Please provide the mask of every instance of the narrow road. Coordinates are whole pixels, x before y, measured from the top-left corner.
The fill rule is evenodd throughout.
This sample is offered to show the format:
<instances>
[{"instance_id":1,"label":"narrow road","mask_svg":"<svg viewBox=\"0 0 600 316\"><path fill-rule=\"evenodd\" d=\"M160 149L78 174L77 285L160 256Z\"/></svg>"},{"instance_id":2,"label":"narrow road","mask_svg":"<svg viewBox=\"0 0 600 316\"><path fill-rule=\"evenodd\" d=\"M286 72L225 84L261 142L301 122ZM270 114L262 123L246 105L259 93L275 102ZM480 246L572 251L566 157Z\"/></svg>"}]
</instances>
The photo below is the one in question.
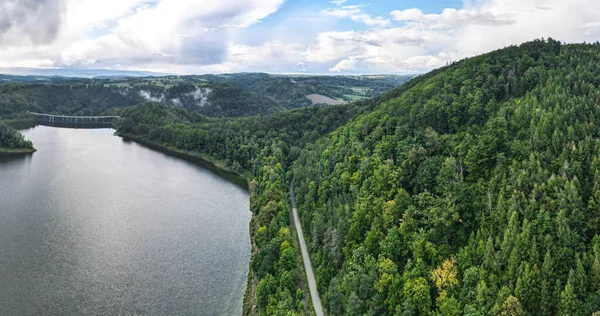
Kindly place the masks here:
<instances>
[{"instance_id":1,"label":"narrow road","mask_svg":"<svg viewBox=\"0 0 600 316\"><path fill-rule=\"evenodd\" d=\"M305 269L307 277L311 297L315 312L317 316L324 316L324 314L315 279L309 255L307 249L298 213L296 205L294 192L293 188L293 184L294 180L290 184L290 193L292 204L294 222L298 236L299 241Z\"/></svg>"}]
</instances>

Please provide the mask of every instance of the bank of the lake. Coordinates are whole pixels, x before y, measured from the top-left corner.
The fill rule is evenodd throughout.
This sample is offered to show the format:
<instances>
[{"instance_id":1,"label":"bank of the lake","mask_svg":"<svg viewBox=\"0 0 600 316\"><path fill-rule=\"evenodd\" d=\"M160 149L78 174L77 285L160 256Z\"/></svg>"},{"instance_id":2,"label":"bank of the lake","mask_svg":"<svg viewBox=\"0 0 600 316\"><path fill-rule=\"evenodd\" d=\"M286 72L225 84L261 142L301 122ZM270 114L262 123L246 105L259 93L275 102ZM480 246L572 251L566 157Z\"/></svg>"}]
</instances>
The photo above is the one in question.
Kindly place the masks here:
<instances>
[{"instance_id":1,"label":"bank of the lake","mask_svg":"<svg viewBox=\"0 0 600 316\"><path fill-rule=\"evenodd\" d=\"M250 181L252 177L249 172L239 172L227 167L226 163L204 154L196 152L187 151L176 148L148 140L143 137L131 134L116 131L115 134L123 139L133 141L142 145L161 152L171 156L187 160L188 161L196 163L229 180L237 185L244 186L248 191Z\"/></svg>"},{"instance_id":2,"label":"bank of the lake","mask_svg":"<svg viewBox=\"0 0 600 316\"><path fill-rule=\"evenodd\" d=\"M17 129L9 125L5 122L0 120L0 155L15 155L30 154L36 151L31 141L27 140Z\"/></svg>"},{"instance_id":3,"label":"bank of the lake","mask_svg":"<svg viewBox=\"0 0 600 316\"><path fill-rule=\"evenodd\" d=\"M38 150L34 148L30 148L12 149L0 148L0 155L22 155L31 154L37 151Z\"/></svg>"},{"instance_id":4,"label":"bank of the lake","mask_svg":"<svg viewBox=\"0 0 600 316\"><path fill-rule=\"evenodd\" d=\"M34 127L37 125L38 121L35 117L31 116L21 118L11 119L2 120L3 123L16 129L25 129Z\"/></svg>"},{"instance_id":5,"label":"bank of the lake","mask_svg":"<svg viewBox=\"0 0 600 316\"><path fill-rule=\"evenodd\" d=\"M247 190L194 163L167 155L112 135L115 130L77 130L39 126L22 132L38 147L38 153L24 158L0 158L0 248L2 252L0 259L0 295L4 302L0 307L0 314L63 314L232 315L241 314L250 258L250 241L248 230L250 219Z\"/></svg>"}]
</instances>

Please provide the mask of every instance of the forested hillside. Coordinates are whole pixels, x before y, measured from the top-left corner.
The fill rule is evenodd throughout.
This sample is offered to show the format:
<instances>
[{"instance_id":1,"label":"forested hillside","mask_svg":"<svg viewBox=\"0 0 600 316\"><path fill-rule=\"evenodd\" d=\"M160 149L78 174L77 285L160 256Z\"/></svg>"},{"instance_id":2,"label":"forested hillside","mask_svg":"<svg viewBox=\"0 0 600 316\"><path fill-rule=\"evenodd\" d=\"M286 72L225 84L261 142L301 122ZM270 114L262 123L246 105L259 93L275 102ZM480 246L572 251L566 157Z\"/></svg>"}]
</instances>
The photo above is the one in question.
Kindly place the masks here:
<instances>
[{"instance_id":1,"label":"forested hillside","mask_svg":"<svg viewBox=\"0 0 600 316\"><path fill-rule=\"evenodd\" d=\"M213 82L225 82L235 84L260 94L268 96L274 100L283 108L290 109L311 105L311 101L306 96L316 94L342 101L352 101L375 97L396 87L412 79L413 75L401 76L328 76L274 75L259 73L242 73L240 74L218 75L204 75L199 78Z\"/></svg>"},{"instance_id":2,"label":"forested hillside","mask_svg":"<svg viewBox=\"0 0 600 316\"><path fill-rule=\"evenodd\" d=\"M600 112L600 44L563 45L553 40L532 42L468 59L432 73L392 99L303 150L293 169L296 177L296 195L310 248L321 295L330 314L461 315L589 315L600 309L600 130L596 122Z\"/></svg>"},{"instance_id":3,"label":"forested hillside","mask_svg":"<svg viewBox=\"0 0 600 316\"><path fill-rule=\"evenodd\" d=\"M100 85L76 84L51 84L29 83L10 83L0 85L0 119L14 117L27 111L46 113L72 115L97 115L110 108L136 104L144 100L139 97L123 95L117 88L106 88Z\"/></svg>"},{"instance_id":4,"label":"forested hillside","mask_svg":"<svg viewBox=\"0 0 600 316\"><path fill-rule=\"evenodd\" d=\"M133 85L118 85L122 94L137 97L139 101L150 101L164 103L172 106L184 108L188 110L212 117L234 117L247 116L272 113L282 110L279 105L268 97L264 95L253 92L240 86L227 83L204 83L196 84L183 80L179 80L178 83L166 85L158 84L159 81L151 81ZM112 84L106 84L107 87L116 87Z\"/></svg>"},{"instance_id":5,"label":"forested hillside","mask_svg":"<svg viewBox=\"0 0 600 316\"><path fill-rule=\"evenodd\" d=\"M230 84L217 84L197 86L183 83L167 88L149 84L134 87L107 85L96 80L78 79L72 79L71 81L52 83L13 83L0 85L0 117L10 117L29 111L55 114L74 115L97 115L111 110L133 105L146 101L154 101L188 109L205 115L217 117L231 117L252 115L275 112L281 110L271 99Z\"/></svg>"},{"instance_id":6,"label":"forested hillside","mask_svg":"<svg viewBox=\"0 0 600 316\"><path fill-rule=\"evenodd\" d=\"M552 40L539 40L461 61L419 77L371 101L323 108L314 107L247 118L215 119L156 103L122 110L119 132L183 150L205 154L251 177L251 196L253 253L249 286L244 311L248 314L310 313L297 269L299 265L289 225L287 188L293 174L296 179L296 196L321 295L328 314L361 315L493 315L588 315L600 310L600 137L597 121L600 98L600 44L565 44Z\"/></svg>"}]
</instances>

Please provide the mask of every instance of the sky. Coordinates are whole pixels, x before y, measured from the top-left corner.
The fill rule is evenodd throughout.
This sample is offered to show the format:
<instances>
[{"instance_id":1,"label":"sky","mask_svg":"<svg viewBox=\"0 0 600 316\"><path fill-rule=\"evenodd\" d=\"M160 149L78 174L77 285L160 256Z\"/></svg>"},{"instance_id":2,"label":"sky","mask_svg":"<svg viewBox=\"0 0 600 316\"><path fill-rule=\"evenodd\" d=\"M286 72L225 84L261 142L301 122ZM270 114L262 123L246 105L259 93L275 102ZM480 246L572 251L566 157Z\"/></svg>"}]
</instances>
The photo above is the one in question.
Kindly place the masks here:
<instances>
[{"instance_id":1,"label":"sky","mask_svg":"<svg viewBox=\"0 0 600 316\"><path fill-rule=\"evenodd\" d=\"M325 74L398 74L421 73L464 58L535 39L551 37L564 42L596 42L600 37L600 0L594 0L354 0L0 0L0 68L21 67L46 68L131 70L183 74L250 72Z\"/></svg>"}]
</instances>

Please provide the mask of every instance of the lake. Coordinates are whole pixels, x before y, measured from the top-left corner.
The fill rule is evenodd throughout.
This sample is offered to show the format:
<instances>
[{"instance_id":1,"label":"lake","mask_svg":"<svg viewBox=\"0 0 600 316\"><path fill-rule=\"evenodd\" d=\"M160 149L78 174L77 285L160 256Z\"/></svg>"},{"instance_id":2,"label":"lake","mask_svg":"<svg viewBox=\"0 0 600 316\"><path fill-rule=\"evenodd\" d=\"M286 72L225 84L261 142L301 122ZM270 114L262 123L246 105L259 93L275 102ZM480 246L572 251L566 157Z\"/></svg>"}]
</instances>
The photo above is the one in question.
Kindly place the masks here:
<instances>
[{"instance_id":1,"label":"lake","mask_svg":"<svg viewBox=\"0 0 600 316\"><path fill-rule=\"evenodd\" d=\"M39 151L30 156L0 158L0 315L241 315L250 257L249 222L249 195L246 190L195 164L160 153L113 135L112 129L67 129L39 126L22 132Z\"/></svg>"}]
</instances>

